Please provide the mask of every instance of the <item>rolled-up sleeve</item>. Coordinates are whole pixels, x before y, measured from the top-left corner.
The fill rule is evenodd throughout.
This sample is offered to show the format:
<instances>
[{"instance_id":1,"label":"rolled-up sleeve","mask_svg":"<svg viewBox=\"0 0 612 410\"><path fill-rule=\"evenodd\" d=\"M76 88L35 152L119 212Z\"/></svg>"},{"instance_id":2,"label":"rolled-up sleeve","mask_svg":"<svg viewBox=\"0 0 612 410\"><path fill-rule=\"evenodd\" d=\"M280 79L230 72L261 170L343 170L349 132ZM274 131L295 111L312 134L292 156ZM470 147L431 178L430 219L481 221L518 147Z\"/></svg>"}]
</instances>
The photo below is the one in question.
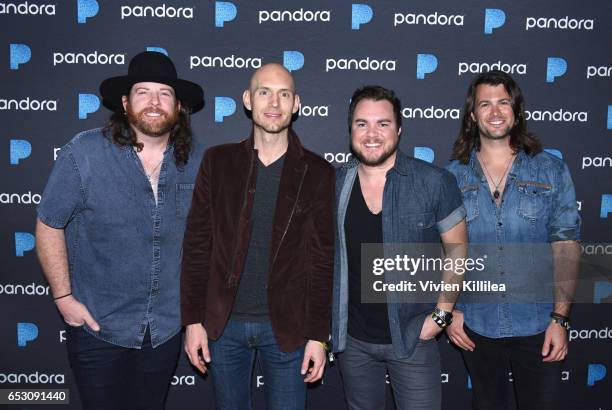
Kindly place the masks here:
<instances>
[{"instance_id":1,"label":"rolled-up sleeve","mask_svg":"<svg viewBox=\"0 0 612 410\"><path fill-rule=\"evenodd\" d=\"M553 209L548 228L549 242L560 241L574 240L576 241L580 240L581 219L579 214L577 205L574 185L567 165L564 162L556 177L556 188L553 199L552 204Z\"/></svg>"},{"instance_id":2,"label":"rolled-up sleeve","mask_svg":"<svg viewBox=\"0 0 612 410\"><path fill-rule=\"evenodd\" d=\"M466 210L463 204L462 197L455 178L450 172L444 170L441 178L439 184L436 212L436 225L439 233L443 233L451 229L466 217Z\"/></svg>"}]
</instances>

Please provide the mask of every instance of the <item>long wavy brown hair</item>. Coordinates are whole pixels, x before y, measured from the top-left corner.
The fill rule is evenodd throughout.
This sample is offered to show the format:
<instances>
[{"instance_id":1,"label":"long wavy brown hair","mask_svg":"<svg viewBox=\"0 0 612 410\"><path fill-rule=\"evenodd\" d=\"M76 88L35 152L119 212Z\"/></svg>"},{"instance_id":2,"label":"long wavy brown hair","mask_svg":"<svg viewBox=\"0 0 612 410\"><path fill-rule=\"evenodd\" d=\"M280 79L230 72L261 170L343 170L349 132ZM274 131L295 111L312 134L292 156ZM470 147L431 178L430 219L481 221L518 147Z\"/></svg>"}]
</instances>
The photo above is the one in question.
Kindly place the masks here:
<instances>
[{"instance_id":1,"label":"long wavy brown hair","mask_svg":"<svg viewBox=\"0 0 612 410\"><path fill-rule=\"evenodd\" d=\"M455 159L464 164L468 163L473 149L480 150L480 135L478 125L470 116L474 113L476 102L476 88L482 84L496 86L502 84L512 100L512 106L515 118L515 122L510 132L510 145L516 154L521 150L530 155L536 155L542 151L542 145L535 135L527 130L524 107L524 99L521 89L511 76L502 71L493 70L477 75L469 86L464 106L460 132L454 145L451 159Z\"/></svg>"},{"instance_id":2,"label":"long wavy brown hair","mask_svg":"<svg viewBox=\"0 0 612 410\"><path fill-rule=\"evenodd\" d=\"M192 132L190 124L190 118L188 110L183 107L180 107L176 123L170 132L169 141L173 146L173 152L175 163L178 167L186 164L192 147ZM120 146L133 146L139 153L143 148L143 144L137 141L136 134L130 126L127 115L121 111L115 111L110 117L103 129L103 133L107 138L111 138L113 142Z\"/></svg>"}]
</instances>

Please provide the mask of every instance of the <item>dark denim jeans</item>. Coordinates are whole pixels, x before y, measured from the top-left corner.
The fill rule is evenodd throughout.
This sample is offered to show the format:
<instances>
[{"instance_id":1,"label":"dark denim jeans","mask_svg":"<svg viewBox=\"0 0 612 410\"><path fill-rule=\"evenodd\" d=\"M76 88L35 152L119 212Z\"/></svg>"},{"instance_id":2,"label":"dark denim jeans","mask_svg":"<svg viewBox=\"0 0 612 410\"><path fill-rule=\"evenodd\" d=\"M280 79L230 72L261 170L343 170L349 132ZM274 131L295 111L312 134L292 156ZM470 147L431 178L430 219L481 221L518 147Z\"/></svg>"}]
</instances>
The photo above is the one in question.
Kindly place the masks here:
<instances>
[{"instance_id":1,"label":"dark denim jeans","mask_svg":"<svg viewBox=\"0 0 612 410\"><path fill-rule=\"evenodd\" d=\"M306 396L306 385L300 372L304 351L303 347L293 352L286 353L281 351L277 344L270 321L254 322L230 320L226 326L222 335L215 341L209 341L212 362L210 368L215 394L217 410L242 410L251 408L251 379L256 353L263 373L267 410L300 410L305 408Z\"/></svg>"},{"instance_id":2,"label":"dark denim jeans","mask_svg":"<svg viewBox=\"0 0 612 410\"><path fill-rule=\"evenodd\" d=\"M348 335L346 349L338 355L338 360L349 410L362 410L385 409L386 390L385 383L385 376L388 372L397 410L440 410L441 403L440 357L437 343L435 339L425 341L419 339L413 352L410 357L401 359L397 358L391 344L374 344L361 341Z\"/></svg>"},{"instance_id":3,"label":"dark denim jeans","mask_svg":"<svg viewBox=\"0 0 612 410\"><path fill-rule=\"evenodd\" d=\"M472 406L474 410L506 410L508 383L508 373L511 369L518 408L522 410L555 410L560 408L561 368L561 362L542 362L541 351L545 334L541 333L533 336L500 338L495 339L482 336L464 326L466 333L474 342L476 346L473 352L461 351L472 380L473 392Z\"/></svg>"},{"instance_id":4,"label":"dark denim jeans","mask_svg":"<svg viewBox=\"0 0 612 410\"><path fill-rule=\"evenodd\" d=\"M170 382L176 368L181 348L181 333L176 335L155 349L152 348L148 329L141 349L123 348L98 339L86 332L83 328L67 326L67 345L70 364L74 374L84 410L133 410L137 409L148 410L163 410Z\"/></svg>"}]
</instances>

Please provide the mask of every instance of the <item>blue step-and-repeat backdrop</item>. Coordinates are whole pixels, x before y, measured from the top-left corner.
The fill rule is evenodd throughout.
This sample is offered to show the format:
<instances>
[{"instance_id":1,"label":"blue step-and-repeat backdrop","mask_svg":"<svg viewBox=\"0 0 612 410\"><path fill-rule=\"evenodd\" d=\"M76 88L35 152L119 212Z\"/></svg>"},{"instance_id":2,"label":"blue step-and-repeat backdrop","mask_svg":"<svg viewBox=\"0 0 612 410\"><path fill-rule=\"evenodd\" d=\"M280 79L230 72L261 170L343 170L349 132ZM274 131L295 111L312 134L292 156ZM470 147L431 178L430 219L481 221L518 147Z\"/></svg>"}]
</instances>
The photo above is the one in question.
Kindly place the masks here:
<instances>
[{"instance_id":1,"label":"blue step-and-repeat backdrop","mask_svg":"<svg viewBox=\"0 0 612 410\"><path fill-rule=\"evenodd\" d=\"M253 70L268 62L281 62L294 74L303 105L294 126L304 144L338 167L349 158L346 112L351 93L361 85L375 83L394 89L401 98L404 129L400 147L412 155L442 166L447 162L456 136L467 86L476 73L497 68L514 75L526 95L528 127L540 137L546 149L566 160L574 177L585 243L610 243L612 212L612 3L608 0L469 0L391 1L385 0L233 1L157 0L1 0L0 5L0 205L0 388L70 388L71 404L43 408L78 409L80 404L65 352L65 333L36 259L34 231L35 209L60 147L81 130L102 126L110 113L100 105L98 86L103 78L125 74L130 57L146 49L166 53L174 60L180 76L202 84L206 95L206 108L192 118L196 136L207 146L245 138L251 127L242 107L241 96ZM563 409L598 410L612 407L612 313L610 281L595 281L591 299L574 306L569 355L562 366ZM210 379L197 375L182 356L170 392L167 409L214 409ZM458 352L441 338L443 409L470 409L471 384ZM322 384L309 389L309 409L346 409L337 367L328 368ZM263 408L263 378L257 368L253 385L255 408ZM612 255L612 246L590 246L584 251ZM23 405L15 409L35 409L41 406Z\"/></svg>"}]
</instances>

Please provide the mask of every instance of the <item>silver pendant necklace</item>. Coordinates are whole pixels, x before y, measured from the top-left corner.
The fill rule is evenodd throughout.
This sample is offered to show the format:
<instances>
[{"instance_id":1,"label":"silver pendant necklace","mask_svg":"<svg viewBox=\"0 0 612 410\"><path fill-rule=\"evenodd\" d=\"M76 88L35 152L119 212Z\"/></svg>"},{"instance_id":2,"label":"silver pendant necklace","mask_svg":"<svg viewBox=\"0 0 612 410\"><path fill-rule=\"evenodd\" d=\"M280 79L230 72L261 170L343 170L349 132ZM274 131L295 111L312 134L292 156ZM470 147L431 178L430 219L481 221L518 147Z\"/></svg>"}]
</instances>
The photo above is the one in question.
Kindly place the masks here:
<instances>
[{"instance_id":1,"label":"silver pendant necklace","mask_svg":"<svg viewBox=\"0 0 612 410\"><path fill-rule=\"evenodd\" d=\"M494 197L496 201L500 198L501 194L499 188L505 177L513 161L515 155L512 155L506 167L504 172L498 182L496 183L491 174L487 168L485 163L478 153L477 157L483 166L486 176L490 179L494 186L493 198Z\"/></svg>"}]
</instances>

